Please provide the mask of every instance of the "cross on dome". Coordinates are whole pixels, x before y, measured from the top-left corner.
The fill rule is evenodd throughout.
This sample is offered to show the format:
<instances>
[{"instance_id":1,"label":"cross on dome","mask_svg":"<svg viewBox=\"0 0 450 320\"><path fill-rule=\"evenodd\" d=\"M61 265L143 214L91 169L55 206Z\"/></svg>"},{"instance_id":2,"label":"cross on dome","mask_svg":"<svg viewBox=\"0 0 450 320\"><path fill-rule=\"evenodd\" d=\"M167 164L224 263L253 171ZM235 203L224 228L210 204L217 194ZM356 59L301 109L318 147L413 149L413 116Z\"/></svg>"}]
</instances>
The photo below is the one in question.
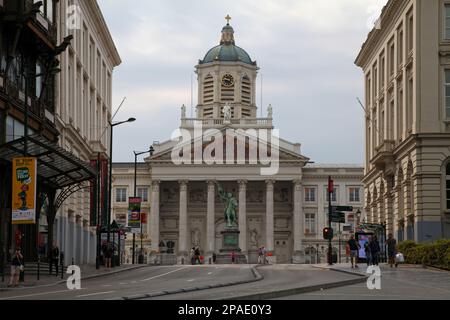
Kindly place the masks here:
<instances>
[{"instance_id":1,"label":"cross on dome","mask_svg":"<svg viewBox=\"0 0 450 320\"><path fill-rule=\"evenodd\" d=\"M227 20L227 23L229 26L230 20L232 20L232 19L229 14L224 18Z\"/></svg>"}]
</instances>

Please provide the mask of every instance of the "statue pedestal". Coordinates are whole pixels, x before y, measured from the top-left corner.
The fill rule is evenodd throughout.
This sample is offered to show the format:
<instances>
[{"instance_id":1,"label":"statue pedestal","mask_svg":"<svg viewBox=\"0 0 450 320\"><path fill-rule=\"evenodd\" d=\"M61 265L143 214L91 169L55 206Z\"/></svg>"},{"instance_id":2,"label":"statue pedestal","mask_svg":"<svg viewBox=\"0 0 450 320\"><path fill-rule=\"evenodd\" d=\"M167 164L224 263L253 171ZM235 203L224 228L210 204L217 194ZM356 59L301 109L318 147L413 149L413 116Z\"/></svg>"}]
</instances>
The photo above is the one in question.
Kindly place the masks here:
<instances>
[{"instance_id":1,"label":"statue pedestal","mask_svg":"<svg viewBox=\"0 0 450 320\"><path fill-rule=\"evenodd\" d=\"M248 263L251 264L257 264L259 263L258 258L259 260L259 251L257 249L253 249L248 251Z\"/></svg>"},{"instance_id":2,"label":"statue pedestal","mask_svg":"<svg viewBox=\"0 0 450 320\"><path fill-rule=\"evenodd\" d=\"M216 264L246 264L247 260L246 256L242 252L242 251L239 247L239 240L240 230L233 228L224 230L222 233L223 239L223 247L220 252L217 256ZM234 263L232 258L233 254L235 258Z\"/></svg>"}]
</instances>

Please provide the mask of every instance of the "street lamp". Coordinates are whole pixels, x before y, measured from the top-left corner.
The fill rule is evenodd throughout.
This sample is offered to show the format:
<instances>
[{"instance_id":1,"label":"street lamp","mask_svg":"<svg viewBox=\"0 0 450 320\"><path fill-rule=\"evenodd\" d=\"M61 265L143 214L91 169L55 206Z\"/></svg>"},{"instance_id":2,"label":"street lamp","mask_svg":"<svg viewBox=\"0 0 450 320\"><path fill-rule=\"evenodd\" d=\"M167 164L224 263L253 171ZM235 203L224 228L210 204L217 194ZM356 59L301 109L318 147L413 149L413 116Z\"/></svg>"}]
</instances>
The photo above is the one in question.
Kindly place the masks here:
<instances>
[{"instance_id":1,"label":"street lamp","mask_svg":"<svg viewBox=\"0 0 450 320\"><path fill-rule=\"evenodd\" d=\"M110 128L110 146L109 167L109 189L108 214L107 221L108 227L107 236L107 240L108 246L110 243L111 224L112 202L112 167L113 145L113 131L114 127L121 125L121 124L134 122L137 120L134 118L129 118L128 120L114 123L110 122L112 121L109 122ZM114 253L113 256L112 261L112 265L114 268Z\"/></svg>"},{"instance_id":2,"label":"street lamp","mask_svg":"<svg viewBox=\"0 0 450 320\"><path fill-rule=\"evenodd\" d=\"M138 156L149 153L152 157L154 153L154 149L152 145L149 150L144 152L138 152L134 151L135 159L135 165L134 170L135 168L134 177L134 196L136 199L137 195L137 160ZM143 264L144 260L143 249L143 229L142 216L142 212L140 213L141 219L141 224L140 222L141 228L140 236L141 242L141 249L138 261L139 264ZM135 262L135 247L136 235L137 234L133 233L133 238L132 263L134 266Z\"/></svg>"}]
</instances>

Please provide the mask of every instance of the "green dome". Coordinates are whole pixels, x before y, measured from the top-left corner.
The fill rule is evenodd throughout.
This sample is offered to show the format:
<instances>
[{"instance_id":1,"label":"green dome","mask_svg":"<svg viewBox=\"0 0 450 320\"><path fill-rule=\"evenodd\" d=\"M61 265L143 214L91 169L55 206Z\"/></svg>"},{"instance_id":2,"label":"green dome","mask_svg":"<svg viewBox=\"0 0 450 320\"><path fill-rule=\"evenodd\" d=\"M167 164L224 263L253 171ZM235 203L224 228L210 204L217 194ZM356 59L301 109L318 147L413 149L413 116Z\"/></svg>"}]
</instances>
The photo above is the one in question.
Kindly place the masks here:
<instances>
[{"instance_id":1,"label":"green dome","mask_svg":"<svg viewBox=\"0 0 450 320\"><path fill-rule=\"evenodd\" d=\"M246 51L239 47L231 44L227 45L220 45L213 48L207 53L205 57L201 63L204 64L213 62L217 61L234 62L238 62L238 61L249 64L254 64L251 59L249 55Z\"/></svg>"},{"instance_id":2,"label":"green dome","mask_svg":"<svg viewBox=\"0 0 450 320\"><path fill-rule=\"evenodd\" d=\"M245 50L235 45L234 36L234 30L228 23L222 30L222 37L221 41L219 45L209 50L204 59L199 64L205 64L214 62L218 61L229 62L242 62L248 64L255 65L250 56Z\"/></svg>"}]
</instances>

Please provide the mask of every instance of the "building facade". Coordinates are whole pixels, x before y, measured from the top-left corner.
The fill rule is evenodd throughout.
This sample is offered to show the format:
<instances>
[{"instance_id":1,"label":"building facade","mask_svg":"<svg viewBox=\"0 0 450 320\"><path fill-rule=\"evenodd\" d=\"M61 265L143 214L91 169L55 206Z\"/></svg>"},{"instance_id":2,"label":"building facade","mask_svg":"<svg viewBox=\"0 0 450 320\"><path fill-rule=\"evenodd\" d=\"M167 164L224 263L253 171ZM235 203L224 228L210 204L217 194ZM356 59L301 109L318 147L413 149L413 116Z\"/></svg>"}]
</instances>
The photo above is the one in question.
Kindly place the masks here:
<instances>
[{"instance_id":1,"label":"building facade","mask_svg":"<svg viewBox=\"0 0 450 320\"><path fill-rule=\"evenodd\" d=\"M400 240L413 240L417 242L433 241L450 237L450 178L450 152L448 147L450 143L450 87L450 2L442 0L390 0L383 10L377 28L370 33L356 60L356 64L363 69L365 78L366 106L366 169L364 178L366 206L369 221L375 223L387 222L388 230Z\"/></svg>"},{"instance_id":2,"label":"building facade","mask_svg":"<svg viewBox=\"0 0 450 320\"><path fill-rule=\"evenodd\" d=\"M257 118L256 89L258 67L247 52L235 44L234 30L229 23L223 28L220 44L209 51L196 67L199 85L199 102L196 119L187 118L184 105L181 110L180 138L153 145L155 152L140 168L138 185L149 192L145 209L150 213L146 231L151 261L155 253L177 255L179 263L188 261L190 247L199 246L206 259L223 249L223 231L227 228L224 213L225 206L218 194L219 188L234 196L238 202L239 246L251 262L250 256L263 246L271 253L270 258L277 263L311 263L324 258L327 250L321 229L328 225L326 194L326 188L330 174L335 179L336 189L334 204L349 204L354 206L354 212L347 215L346 223L354 230L357 223L356 212L363 207L362 166L313 166L301 152L301 145L277 138L274 133L273 108L269 106L267 118ZM132 191L131 179L134 168L133 164L117 164L114 168L115 211L124 214L127 197ZM253 145L256 136L267 145ZM261 162L264 155L270 163ZM271 171L273 165L277 165L277 170ZM336 250L340 247L336 237Z\"/></svg>"},{"instance_id":3,"label":"building facade","mask_svg":"<svg viewBox=\"0 0 450 320\"><path fill-rule=\"evenodd\" d=\"M59 145L84 161L92 164L99 172L100 195L95 199L101 202L101 209L96 221L92 221L91 216L94 209L92 203L94 196L91 188L91 184L87 183L78 191L68 198L59 210L56 221L55 231L61 250L65 252L66 263L72 262L72 257L76 264L93 264L96 260L96 228L106 211L107 185L110 134L109 121L112 116L112 78L114 68L121 64L121 60L100 9L96 1L86 0L78 1L60 1L57 6L58 39L62 39L68 35L73 35L73 40L67 51L61 57L61 71L56 80L56 101L55 124L60 134ZM100 164L97 168L97 160Z\"/></svg>"}]
</instances>

